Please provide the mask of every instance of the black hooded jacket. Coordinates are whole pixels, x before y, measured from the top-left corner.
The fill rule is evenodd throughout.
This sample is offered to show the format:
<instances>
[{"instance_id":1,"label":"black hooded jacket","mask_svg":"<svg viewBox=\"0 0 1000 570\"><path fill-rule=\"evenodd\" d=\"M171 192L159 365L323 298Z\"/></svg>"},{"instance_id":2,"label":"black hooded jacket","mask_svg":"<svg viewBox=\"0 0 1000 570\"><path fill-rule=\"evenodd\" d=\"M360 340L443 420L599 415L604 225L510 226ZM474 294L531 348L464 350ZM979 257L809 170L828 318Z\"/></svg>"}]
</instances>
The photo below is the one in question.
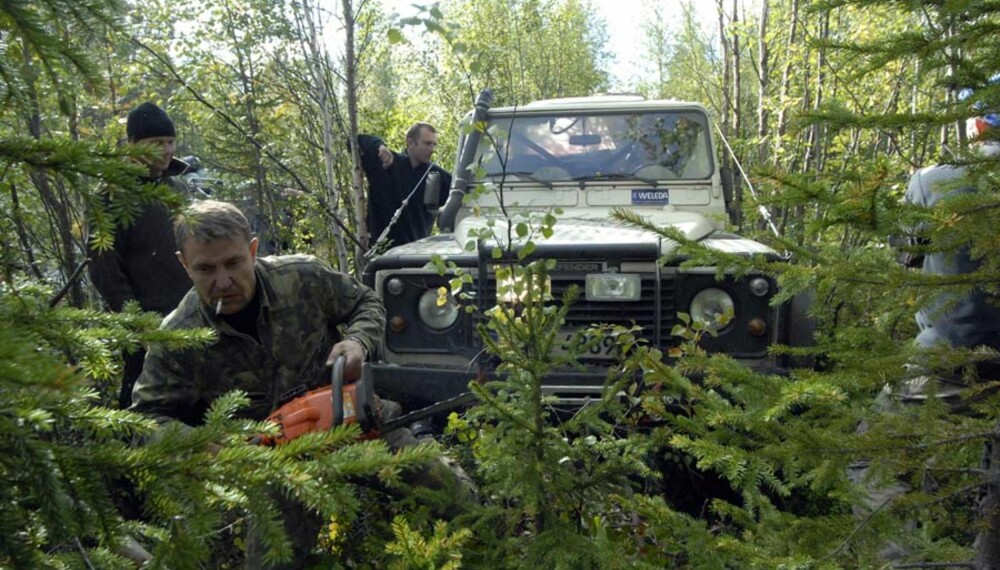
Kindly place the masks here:
<instances>
[{"instance_id":1,"label":"black hooded jacket","mask_svg":"<svg viewBox=\"0 0 1000 570\"><path fill-rule=\"evenodd\" d=\"M128 227L119 226L116 230L113 247L99 252L88 245L91 261L88 267L90 278L108 306L115 311L120 311L126 301L137 300L143 310L156 312L165 315L172 311L192 285L183 267L176 257L177 248L174 237L172 212L164 205L158 202L146 206ZM174 157L163 176L157 179L145 178L141 182L159 182L167 185L188 197L187 185L173 177L188 169L188 164Z\"/></svg>"}]
</instances>

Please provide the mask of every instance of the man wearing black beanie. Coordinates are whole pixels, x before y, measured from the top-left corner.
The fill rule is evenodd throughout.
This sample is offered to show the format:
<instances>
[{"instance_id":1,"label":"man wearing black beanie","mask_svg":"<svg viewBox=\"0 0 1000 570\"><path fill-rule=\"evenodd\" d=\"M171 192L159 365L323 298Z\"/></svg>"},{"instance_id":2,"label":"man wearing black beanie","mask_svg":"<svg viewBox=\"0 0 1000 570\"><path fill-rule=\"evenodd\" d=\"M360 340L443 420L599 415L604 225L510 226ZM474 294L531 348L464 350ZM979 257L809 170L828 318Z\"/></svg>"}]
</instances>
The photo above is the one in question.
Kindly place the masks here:
<instances>
[{"instance_id":1,"label":"man wearing black beanie","mask_svg":"<svg viewBox=\"0 0 1000 570\"><path fill-rule=\"evenodd\" d=\"M158 202L146 205L127 227L120 226L116 229L113 247L98 251L91 246L89 272L92 281L109 308L119 312L127 301L136 300L144 311L156 312L163 316L171 312L190 288L191 282L174 254L177 250L173 230L173 214L164 204ZM154 145L162 150L159 157L147 161L149 174L140 178L140 184L151 183L165 184L186 197L190 195L187 186L175 177L187 170L188 164L174 157L176 134L174 124L165 111L152 102L144 102L132 110L127 116L126 131L130 144ZM126 356L119 403L123 409L131 404L132 388L142 368L145 351L140 351Z\"/></svg>"},{"instance_id":2,"label":"man wearing black beanie","mask_svg":"<svg viewBox=\"0 0 1000 570\"><path fill-rule=\"evenodd\" d=\"M151 102L145 102L134 109L128 114L126 129L129 143L141 142L159 146L163 152L162 156L149 164L151 177L155 178L161 176L168 168L173 160L174 146L176 134L173 122L164 110ZM177 165L180 169L186 168L186 164L182 163Z\"/></svg>"}]
</instances>

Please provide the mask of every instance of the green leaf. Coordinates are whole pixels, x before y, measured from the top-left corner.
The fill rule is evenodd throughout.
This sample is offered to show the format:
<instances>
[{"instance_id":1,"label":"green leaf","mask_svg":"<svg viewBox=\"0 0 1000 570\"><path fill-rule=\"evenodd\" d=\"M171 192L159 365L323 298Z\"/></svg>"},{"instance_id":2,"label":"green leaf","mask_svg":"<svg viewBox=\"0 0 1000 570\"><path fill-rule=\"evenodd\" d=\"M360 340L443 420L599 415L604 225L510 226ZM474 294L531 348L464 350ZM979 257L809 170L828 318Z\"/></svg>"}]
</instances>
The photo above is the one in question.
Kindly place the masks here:
<instances>
[{"instance_id":1,"label":"green leaf","mask_svg":"<svg viewBox=\"0 0 1000 570\"><path fill-rule=\"evenodd\" d=\"M527 241L518 251L518 259L522 260L531 255L536 249L536 244L532 241Z\"/></svg>"},{"instance_id":2,"label":"green leaf","mask_svg":"<svg viewBox=\"0 0 1000 570\"><path fill-rule=\"evenodd\" d=\"M517 236L520 238L523 238L527 236L529 232L529 229L526 223L522 222L517 224L516 229Z\"/></svg>"},{"instance_id":3,"label":"green leaf","mask_svg":"<svg viewBox=\"0 0 1000 570\"><path fill-rule=\"evenodd\" d=\"M405 40L403 35L399 29L395 28L390 28L387 32L388 39L390 44L396 44L403 43Z\"/></svg>"}]
</instances>

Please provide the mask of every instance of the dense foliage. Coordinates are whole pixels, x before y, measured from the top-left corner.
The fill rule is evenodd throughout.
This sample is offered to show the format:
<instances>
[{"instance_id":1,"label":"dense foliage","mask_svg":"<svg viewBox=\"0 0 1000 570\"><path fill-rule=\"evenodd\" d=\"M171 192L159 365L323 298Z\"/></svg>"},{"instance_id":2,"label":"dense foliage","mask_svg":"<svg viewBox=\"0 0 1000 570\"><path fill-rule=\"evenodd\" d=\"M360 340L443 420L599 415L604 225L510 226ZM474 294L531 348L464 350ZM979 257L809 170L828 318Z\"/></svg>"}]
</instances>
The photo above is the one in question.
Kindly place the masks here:
<instances>
[{"instance_id":1,"label":"dense foliage","mask_svg":"<svg viewBox=\"0 0 1000 570\"><path fill-rule=\"evenodd\" d=\"M900 386L913 359L913 310L942 290L998 289L995 162L969 152L962 124L972 104L955 100L958 86L979 86L977 98L997 108L999 89L986 87L999 55L989 42L999 14L993 2L902 2L865 0L717 2L718 29L702 28L691 3L647 1L643 27L651 68L637 85L612 85L605 29L586 0L448 0L401 20L374 1L191 0L14 0L0 6L0 226L0 475L0 567L128 568L123 548L133 539L151 551L157 568L238 567L249 520L262 530L276 558L289 553L277 516L276 495L297 497L330 520L322 541L329 565L411 568L506 567L873 567L887 538L907 527L914 562L962 562L998 569L996 512L977 509L977 499L997 500L997 463L980 465L984 442L997 440L996 379L981 379L975 414L956 416L932 400L909 416L878 414L871 404L884 385ZM538 388L541 375L575 355L549 353L565 308L527 304L521 312L498 306L484 323L483 337L500 362L505 381L477 390L481 404L452 422L445 442L480 486L483 506L445 523L419 505L353 486L364 475L395 484L402 469L434 453L426 447L392 455L381 442L353 443L357 430L339 429L277 450L243 444L266 426L232 419L245 400L239 393L216 402L204 427L134 446L154 431L150 420L112 407L123 354L151 341L201 346L212 341L206 330L170 336L156 330L157 318L131 307L119 314L104 313L82 270L88 240L100 246L152 199L179 205L162 186L135 186L135 159L149 150L121 145L126 111L146 99L163 105L177 122L181 155L197 155L204 168L190 180L200 191L244 206L272 252L311 252L350 272L364 264L364 199L345 141L356 131L378 134L398 150L407 125L422 119L438 125L443 164L454 154L458 119L481 87L494 87L501 105L635 87L651 96L701 100L719 121L724 163L743 173L733 227L790 254L791 263L730 257L682 243L690 262L774 275L785 297L812 290L818 346L785 350L819 366L796 368L789 377L752 374L731 359L704 354L697 341L711 330L681 326L685 344L670 367L654 347L634 345L626 331L597 329L578 338L577 350L612 334L625 354L600 403L575 414L555 409ZM970 245L983 268L961 279L932 278L896 265L886 237L920 221L926 225L932 251ZM898 205L911 170L939 160L968 162L981 192L930 214ZM870 458L881 481L907 479L915 490L867 517L855 515L862 491L845 477L850 462ZM994 356L979 351L939 353L942 368ZM694 477L717 491L695 500L677 495ZM541 263L507 270L541 278L548 269ZM207 442L228 442L219 456L209 456ZM644 221L622 211L619 219L641 226ZM648 423L634 430L638 410Z\"/></svg>"}]
</instances>

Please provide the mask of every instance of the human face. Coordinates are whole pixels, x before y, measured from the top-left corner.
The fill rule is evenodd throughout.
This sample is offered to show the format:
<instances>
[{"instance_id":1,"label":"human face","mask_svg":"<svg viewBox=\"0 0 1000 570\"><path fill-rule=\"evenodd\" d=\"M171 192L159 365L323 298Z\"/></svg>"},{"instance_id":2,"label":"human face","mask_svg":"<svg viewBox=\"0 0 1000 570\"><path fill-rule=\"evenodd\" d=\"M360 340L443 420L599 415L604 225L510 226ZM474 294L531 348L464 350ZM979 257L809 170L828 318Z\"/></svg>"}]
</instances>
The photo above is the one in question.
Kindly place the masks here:
<instances>
[{"instance_id":1,"label":"human face","mask_svg":"<svg viewBox=\"0 0 1000 570\"><path fill-rule=\"evenodd\" d=\"M258 241L256 237L247 242L239 238L221 239L202 243L197 241L192 237L188 237L177 255L194 285L201 300L214 312L219 300L223 301L220 313L227 315L239 312L249 304L255 294L256 284L254 270Z\"/></svg>"},{"instance_id":2,"label":"human face","mask_svg":"<svg viewBox=\"0 0 1000 570\"><path fill-rule=\"evenodd\" d=\"M429 129L425 127L420 129L418 140L411 139L407 139L407 154L414 166L422 164L429 164L437 145L437 135Z\"/></svg>"},{"instance_id":3,"label":"human face","mask_svg":"<svg viewBox=\"0 0 1000 570\"><path fill-rule=\"evenodd\" d=\"M148 163L151 176L156 177L161 175L169 165L174 155L175 149L175 137L167 136L159 136L142 139L136 143L148 144L161 148L161 153L159 157Z\"/></svg>"}]
</instances>

